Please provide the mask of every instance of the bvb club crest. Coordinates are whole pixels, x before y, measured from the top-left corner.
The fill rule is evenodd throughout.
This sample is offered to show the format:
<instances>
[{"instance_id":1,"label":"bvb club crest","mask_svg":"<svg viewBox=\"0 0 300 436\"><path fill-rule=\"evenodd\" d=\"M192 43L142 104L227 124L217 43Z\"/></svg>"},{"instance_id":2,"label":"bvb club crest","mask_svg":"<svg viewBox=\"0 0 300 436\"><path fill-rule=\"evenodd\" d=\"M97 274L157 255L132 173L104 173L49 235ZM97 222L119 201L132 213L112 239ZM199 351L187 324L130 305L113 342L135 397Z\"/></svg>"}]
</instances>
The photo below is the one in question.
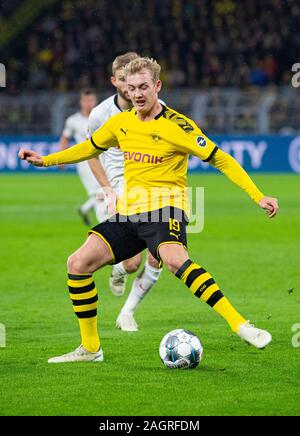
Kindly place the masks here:
<instances>
[{"instance_id":1,"label":"bvb club crest","mask_svg":"<svg viewBox=\"0 0 300 436\"><path fill-rule=\"evenodd\" d=\"M151 133L152 139L152 141L157 143L158 142L162 139L159 135L159 132L158 131L154 131Z\"/></svg>"}]
</instances>

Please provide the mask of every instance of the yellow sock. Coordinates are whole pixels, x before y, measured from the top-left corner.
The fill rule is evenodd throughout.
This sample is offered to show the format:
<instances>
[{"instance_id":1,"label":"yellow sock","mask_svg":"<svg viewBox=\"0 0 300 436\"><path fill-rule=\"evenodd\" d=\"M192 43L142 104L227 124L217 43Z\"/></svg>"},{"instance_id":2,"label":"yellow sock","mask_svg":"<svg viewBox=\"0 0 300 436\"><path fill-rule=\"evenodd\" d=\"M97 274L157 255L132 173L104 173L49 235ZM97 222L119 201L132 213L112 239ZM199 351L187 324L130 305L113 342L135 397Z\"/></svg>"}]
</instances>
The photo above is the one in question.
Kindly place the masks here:
<instances>
[{"instance_id":1,"label":"yellow sock","mask_svg":"<svg viewBox=\"0 0 300 436\"><path fill-rule=\"evenodd\" d=\"M85 349L91 352L96 352L99 350L100 346L100 341L98 333L97 318L97 316L89 318L78 318L80 329L82 341L82 344Z\"/></svg>"},{"instance_id":2,"label":"yellow sock","mask_svg":"<svg viewBox=\"0 0 300 436\"><path fill-rule=\"evenodd\" d=\"M237 332L239 325L246 322L246 321L234 308L220 290L218 285L215 282L211 275L206 270L190 260L187 260L175 274L179 278L190 288L194 295L207 303L221 316L225 319L233 331Z\"/></svg>"},{"instance_id":3,"label":"yellow sock","mask_svg":"<svg viewBox=\"0 0 300 436\"><path fill-rule=\"evenodd\" d=\"M79 322L82 344L85 349L91 352L97 352L100 347L100 339L98 334L97 317L97 307L98 297L96 288L92 276L88 274L84 275L80 275L68 274L68 285L73 308Z\"/></svg>"},{"instance_id":4,"label":"yellow sock","mask_svg":"<svg viewBox=\"0 0 300 436\"><path fill-rule=\"evenodd\" d=\"M245 323L247 320L240 315L234 308L230 303L226 297L224 297L218 301L213 307L213 309L227 321L231 328L235 333L237 333L239 325Z\"/></svg>"}]
</instances>

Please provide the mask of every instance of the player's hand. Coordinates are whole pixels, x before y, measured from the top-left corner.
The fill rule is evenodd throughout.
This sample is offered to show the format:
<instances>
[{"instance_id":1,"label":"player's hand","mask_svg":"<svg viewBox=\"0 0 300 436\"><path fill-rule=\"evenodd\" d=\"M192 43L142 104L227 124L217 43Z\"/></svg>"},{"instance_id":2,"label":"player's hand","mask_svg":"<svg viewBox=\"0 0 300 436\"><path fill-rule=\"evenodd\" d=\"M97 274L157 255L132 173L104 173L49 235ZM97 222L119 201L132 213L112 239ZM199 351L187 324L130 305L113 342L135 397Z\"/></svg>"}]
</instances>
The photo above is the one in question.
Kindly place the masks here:
<instances>
[{"instance_id":1,"label":"player's hand","mask_svg":"<svg viewBox=\"0 0 300 436\"><path fill-rule=\"evenodd\" d=\"M65 170L66 167L65 164L60 164L59 166L59 170L63 170L61 171Z\"/></svg>"},{"instance_id":2,"label":"player's hand","mask_svg":"<svg viewBox=\"0 0 300 436\"><path fill-rule=\"evenodd\" d=\"M99 201L104 201L105 198L102 186L101 188L99 188L96 192L96 200Z\"/></svg>"},{"instance_id":3,"label":"player's hand","mask_svg":"<svg viewBox=\"0 0 300 436\"><path fill-rule=\"evenodd\" d=\"M38 154L38 153L31 150L24 149L20 149L18 156L20 159L25 160L29 163L35 166L43 166L43 161L42 156Z\"/></svg>"},{"instance_id":4,"label":"player's hand","mask_svg":"<svg viewBox=\"0 0 300 436\"><path fill-rule=\"evenodd\" d=\"M117 196L117 195L113 188L107 186L103 188L104 198L104 200L107 206L107 211L110 217L116 214Z\"/></svg>"},{"instance_id":5,"label":"player's hand","mask_svg":"<svg viewBox=\"0 0 300 436\"><path fill-rule=\"evenodd\" d=\"M269 218L273 218L277 213L279 209L278 202L279 201L275 198L269 197L265 197L259 202L259 206L265 210Z\"/></svg>"}]
</instances>

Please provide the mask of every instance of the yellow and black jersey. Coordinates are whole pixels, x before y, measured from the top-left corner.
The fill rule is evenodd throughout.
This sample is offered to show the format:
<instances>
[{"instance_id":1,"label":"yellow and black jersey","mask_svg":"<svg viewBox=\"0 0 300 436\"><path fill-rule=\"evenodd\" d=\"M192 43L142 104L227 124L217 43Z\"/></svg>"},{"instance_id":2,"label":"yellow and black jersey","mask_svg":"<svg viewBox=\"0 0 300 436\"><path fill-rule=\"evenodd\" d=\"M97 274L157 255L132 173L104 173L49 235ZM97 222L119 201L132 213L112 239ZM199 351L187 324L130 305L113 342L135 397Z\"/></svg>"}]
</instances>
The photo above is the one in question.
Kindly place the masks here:
<instances>
[{"instance_id":1,"label":"yellow and black jersey","mask_svg":"<svg viewBox=\"0 0 300 436\"><path fill-rule=\"evenodd\" d=\"M188 206L186 194L188 157L190 153L205 161L209 161L217 150L216 145L208 138L202 132L193 121L171 109L163 106L162 111L152 121L141 121L138 117L135 109L113 116L98 130L92 136L91 140L95 148L106 149L112 146L119 145L124 154L124 172L125 184L124 195L120 197L118 204L118 211L122 214L127 215L154 210L169 205L183 208L188 214Z\"/></svg>"},{"instance_id":2,"label":"yellow and black jersey","mask_svg":"<svg viewBox=\"0 0 300 436\"><path fill-rule=\"evenodd\" d=\"M170 108L163 106L161 111L152 121L143 121L139 119L135 108L129 111L114 115L92 135L91 139L60 152L43 157L44 166L78 162L98 156L101 152L118 145L124 153L124 176L125 182L124 191L118 202L118 212L123 215L134 215L138 213L147 212L162 208L166 206L172 206L182 209L189 215L189 208L187 194L187 180L188 158L189 154L199 157L203 162L209 162L221 171L236 184L246 191L251 198L258 203L264 196L259 190L239 164L229 155L218 148L201 130L192 120Z\"/></svg>"}]
</instances>

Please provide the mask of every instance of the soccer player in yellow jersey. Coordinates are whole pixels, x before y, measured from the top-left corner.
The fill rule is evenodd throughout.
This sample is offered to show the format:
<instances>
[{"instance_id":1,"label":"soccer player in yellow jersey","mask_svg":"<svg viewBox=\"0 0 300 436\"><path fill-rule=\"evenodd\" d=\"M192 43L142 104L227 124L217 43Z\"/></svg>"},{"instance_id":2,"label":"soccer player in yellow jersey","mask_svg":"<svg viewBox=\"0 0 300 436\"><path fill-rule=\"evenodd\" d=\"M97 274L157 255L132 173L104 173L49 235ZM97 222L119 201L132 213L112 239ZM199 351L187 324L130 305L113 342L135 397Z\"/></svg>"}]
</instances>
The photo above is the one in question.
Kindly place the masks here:
<instances>
[{"instance_id":1,"label":"soccer player in yellow jersey","mask_svg":"<svg viewBox=\"0 0 300 436\"><path fill-rule=\"evenodd\" d=\"M118 213L110 220L99 224L91 230L85 243L68 258L68 285L73 307L79 321L81 336L81 345L71 353L49 359L50 363L78 361L103 361L103 354L97 329L97 304L98 296L92 275L97 270L105 265L116 263L133 256L147 247L155 258L161 262L174 274L190 288L194 295L205 302L227 321L230 327L239 337L258 348L263 348L271 342L272 336L267 331L256 328L237 311L223 294L209 272L189 258L187 249L186 232L188 208L185 190L187 183L187 167L189 153L216 167L241 188L262 208L266 210L270 218L274 217L278 210L277 200L262 194L239 164L229 155L220 150L191 120L158 102L158 94L161 88L160 67L154 60L147 58L137 58L124 67L129 94L134 106L132 110L114 116L92 135L91 139L76 145L64 151L44 156L30 150L20 150L19 157L37 166L47 166L74 163L96 156L108 148L119 144L124 154L126 188L118 203Z\"/></svg>"}]
</instances>

